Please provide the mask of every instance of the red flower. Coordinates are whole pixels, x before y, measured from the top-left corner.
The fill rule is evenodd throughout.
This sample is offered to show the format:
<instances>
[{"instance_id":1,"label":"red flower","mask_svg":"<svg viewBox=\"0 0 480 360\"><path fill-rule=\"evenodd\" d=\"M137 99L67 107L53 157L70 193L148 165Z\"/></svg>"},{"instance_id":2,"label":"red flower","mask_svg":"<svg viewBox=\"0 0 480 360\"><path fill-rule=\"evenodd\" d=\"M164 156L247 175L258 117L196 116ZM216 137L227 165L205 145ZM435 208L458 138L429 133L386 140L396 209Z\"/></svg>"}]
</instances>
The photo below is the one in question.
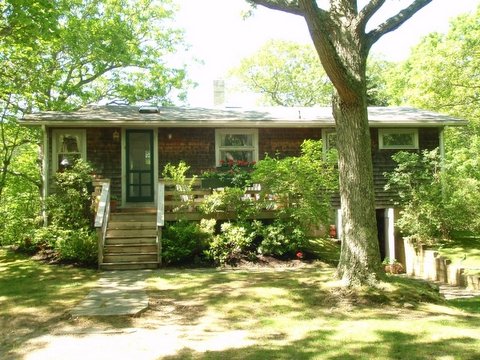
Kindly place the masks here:
<instances>
[{"instance_id":1,"label":"red flower","mask_svg":"<svg viewBox=\"0 0 480 360\"><path fill-rule=\"evenodd\" d=\"M303 255L304 256L302 252L300 251L299 250L296 254L296 257L299 259L303 259Z\"/></svg>"}]
</instances>

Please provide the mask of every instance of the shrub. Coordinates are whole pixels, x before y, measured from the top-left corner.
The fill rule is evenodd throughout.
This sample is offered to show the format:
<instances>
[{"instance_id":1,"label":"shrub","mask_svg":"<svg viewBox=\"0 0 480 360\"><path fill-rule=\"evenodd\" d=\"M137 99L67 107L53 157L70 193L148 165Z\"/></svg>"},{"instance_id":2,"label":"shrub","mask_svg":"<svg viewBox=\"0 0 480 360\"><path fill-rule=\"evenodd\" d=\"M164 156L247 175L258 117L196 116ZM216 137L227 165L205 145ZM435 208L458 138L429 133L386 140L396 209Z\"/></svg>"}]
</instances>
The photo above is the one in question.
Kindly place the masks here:
<instances>
[{"instance_id":1,"label":"shrub","mask_svg":"<svg viewBox=\"0 0 480 360\"><path fill-rule=\"evenodd\" d=\"M98 252L97 237L95 232L88 228L84 228L76 230L64 230L61 232L62 236L58 238L54 248L58 254L60 259L62 260L78 262L87 265L93 265L97 263L98 259Z\"/></svg>"},{"instance_id":2,"label":"shrub","mask_svg":"<svg viewBox=\"0 0 480 360\"><path fill-rule=\"evenodd\" d=\"M31 249L50 249L54 250L58 259L64 261L76 262L87 265L91 265L96 264L98 253L97 240L96 233L87 227L79 229L64 229L54 224L49 226L37 229L33 237L31 245Z\"/></svg>"},{"instance_id":3,"label":"shrub","mask_svg":"<svg viewBox=\"0 0 480 360\"><path fill-rule=\"evenodd\" d=\"M392 158L398 164L393 172L384 174L388 181L385 189L393 188L398 192L399 198L399 203L403 208L400 213L401 217L397 220L396 224L404 236L412 236L418 241L424 243L429 243L439 236L446 236L448 231L445 225L446 214L445 211L442 190L442 183L440 159L437 149L433 151L424 151L420 153L407 152L403 151L396 153Z\"/></svg>"},{"instance_id":4,"label":"shrub","mask_svg":"<svg viewBox=\"0 0 480 360\"><path fill-rule=\"evenodd\" d=\"M36 230L28 246L33 250L46 248L54 250L60 260L71 261L91 265L97 262L97 244L96 235L92 228L93 216L91 189L92 173L92 167L86 162L78 159L70 169L55 174L56 193L48 197L46 205L49 215L50 225Z\"/></svg>"},{"instance_id":5,"label":"shrub","mask_svg":"<svg viewBox=\"0 0 480 360\"><path fill-rule=\"evenodd\" d=\"M200 208L204 214L211 215L220 212L225 213L231 213L231 217L230 220L235 220L238 222L244 222L254 217L254 216L258 210L256 202L254 202L244 198L245 194L244 189L234 187L232 188L228 187L222 190L214 190L212 194L207 196L206 197Z\"/></svg>"},{"instance_id":6,"label":"shrub","mask_svg":"<svg viewBox=\"0 0 480 360\"><path fill-rule=\"evenodd\" d=\"M227 264L235 264L245 255L247 250L252 243L255 234L244 225L231 223L232 222L226 222L221 225L221 230L220 234L215 236L210 244L209 249L205 252L209 258L213 260L215 263L223 266Z\"/></svg>"},{"instance_id":7,"label":"shrub","mask_svg":"<svg viewBox=\"0 0 480 360\"><path fill-rule=\"evenodd\" d=\"M254 222L255 233L261 240L257 249L258 253L265 255L282 256L286 255L293 256L299 251L304 249L307 245L307 238L304 231L293 224L286 221L281 221L277 219L273 224L265 225L258 221Z\"/></svg>"},{"instance_id":8,"label":"shrub","mask_svg":"<svg viewBox=\"0 0 480 360\"><path fill-rule=\"evenodd\" d=\"M252 181L262 184L262 197L267 207L273 198L278 205L278 219L287 221L305 232L313 225L329 225L332 214L330 199L333 192L337 189L338 175L336 168L336 162L328 157L324 161L322 150L322 141L307 140L301 145L301 157L288 157L283 159L267 157L257 163L252 174Z\"/></svg>"},{"instance_id":9,"label":"shrub","mask_svg":"<svg viewBox=\"0 0 480 360\"><path fill-rule=\"evenodd\" d=\"M72 168L66 170L55 175L56 192L47 199L47 209L49 213L51 224L59 226L66 229L78 229L92 225L93 219L91 188L93 168L85 161L80 159L75 162Z\"/></svg>"},{"instance_id":10,"label":"shrub","mask_svg":"<svg viewBox=\"0 0 480 360\"><path fill-rule=\"evenodd\" d=\"M213 237L215 220L202 220L200 224L193 222L181 220L177 222L167 224L162 235L162 258L166 264L179 264L189 262L200 258L207 247L209 240Z\"/></svg>"},{"instance_id":11,"label":"shrub","mask_svg":"<svg viewBox=\"0 0 480 360\"><path fill-rule=\"evenodd\" d=\"M202 174L202 178L207 179L217 180L222 186L244 188L251 185L251 172L255 163L251 162L237 161L232 161L230 162L223 162L222 165L214 170L208 171L204 171Z\"/></svg>"}]
</instances>

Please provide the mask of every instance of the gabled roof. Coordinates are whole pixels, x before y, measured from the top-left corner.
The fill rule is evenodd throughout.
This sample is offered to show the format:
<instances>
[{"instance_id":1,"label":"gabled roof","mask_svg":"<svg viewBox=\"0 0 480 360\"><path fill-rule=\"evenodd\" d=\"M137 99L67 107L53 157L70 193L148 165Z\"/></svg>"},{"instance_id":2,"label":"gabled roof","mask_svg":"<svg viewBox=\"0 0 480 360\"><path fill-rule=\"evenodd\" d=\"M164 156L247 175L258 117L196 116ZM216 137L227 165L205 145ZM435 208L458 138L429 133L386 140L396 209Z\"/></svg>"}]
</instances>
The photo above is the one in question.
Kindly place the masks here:
<instances>
[{"instance_id":1,"label":"gabled roof","mask_svg":"<svg viewBox=\"0 0 480 360\"><path fill-rule=\"evenodd\" d=\"M331 107L312 107L308 108L294 107L271 107L247 109L243 108L214 108L164 107L158 108L158 112L150 112L154 109L149 108L144 112L139 112L139 107L122 105L112 106L91 105L74 112L41 112L28 115L21 121L24 125L41 125L70 127L87 126L106 127L117 126L140 127L299 127L335 127ZM427 111L404 107L371 107L368 109L370 126L375 127L437 127L466 125L465 121L444 115Z\"/></svg>"}]
</instances>

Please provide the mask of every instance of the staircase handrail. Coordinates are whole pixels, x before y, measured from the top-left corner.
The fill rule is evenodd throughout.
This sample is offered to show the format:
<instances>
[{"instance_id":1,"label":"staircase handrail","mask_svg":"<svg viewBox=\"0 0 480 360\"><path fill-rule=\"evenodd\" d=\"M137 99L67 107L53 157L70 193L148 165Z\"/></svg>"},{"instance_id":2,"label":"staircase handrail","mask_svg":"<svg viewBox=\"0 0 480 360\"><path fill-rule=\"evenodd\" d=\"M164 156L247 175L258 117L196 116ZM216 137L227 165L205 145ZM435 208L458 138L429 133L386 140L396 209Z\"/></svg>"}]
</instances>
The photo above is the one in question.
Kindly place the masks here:
<instances>
[{"instance_id":1,"label":"staircase handrail","mask_svg":"<svg viewBox=\"0 0 480 360\"><path fill-rule=\"evenodd\" d=\"M110 212L110 182L103 182L98 207L96 214L95 221L95 227L97 232L98 252L98 264L99 268L103 261L103 251L107 229Z\"/></svg>"}]
</instances>

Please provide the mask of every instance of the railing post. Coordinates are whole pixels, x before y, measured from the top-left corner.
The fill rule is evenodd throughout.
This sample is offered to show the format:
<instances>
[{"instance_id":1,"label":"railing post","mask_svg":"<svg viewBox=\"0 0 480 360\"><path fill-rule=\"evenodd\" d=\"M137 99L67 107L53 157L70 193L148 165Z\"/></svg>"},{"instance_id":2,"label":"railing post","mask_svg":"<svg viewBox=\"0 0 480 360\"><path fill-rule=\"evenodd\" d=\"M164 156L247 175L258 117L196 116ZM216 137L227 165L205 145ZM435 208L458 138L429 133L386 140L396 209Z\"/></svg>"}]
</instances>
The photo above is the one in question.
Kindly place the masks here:
<instances>
[{"instance_id":1,"label":"railing post","mask_svg":"<svg viewBox=\"0 0 480 360\"><path fill-rule=\"evenodd\" d=\"M160 267L162 264L162 227L164 226L165 210L165 184L162 182L158 182L157 203L157 247L158 249L157 260Z\"/></svg>"},{"instance_id":2,"label":"railing post","mask_svg":"<svg viewBox=\"0 0 480 360\"><path fill-rule=\"evenodd\" d=\"M102 189L95 219L95 226L97 234L98 250L98 267L100 268L103 262L103 250L108 223L110 211L110 182L106 182L102 184Z\"/></svg>"}]
</instances>

